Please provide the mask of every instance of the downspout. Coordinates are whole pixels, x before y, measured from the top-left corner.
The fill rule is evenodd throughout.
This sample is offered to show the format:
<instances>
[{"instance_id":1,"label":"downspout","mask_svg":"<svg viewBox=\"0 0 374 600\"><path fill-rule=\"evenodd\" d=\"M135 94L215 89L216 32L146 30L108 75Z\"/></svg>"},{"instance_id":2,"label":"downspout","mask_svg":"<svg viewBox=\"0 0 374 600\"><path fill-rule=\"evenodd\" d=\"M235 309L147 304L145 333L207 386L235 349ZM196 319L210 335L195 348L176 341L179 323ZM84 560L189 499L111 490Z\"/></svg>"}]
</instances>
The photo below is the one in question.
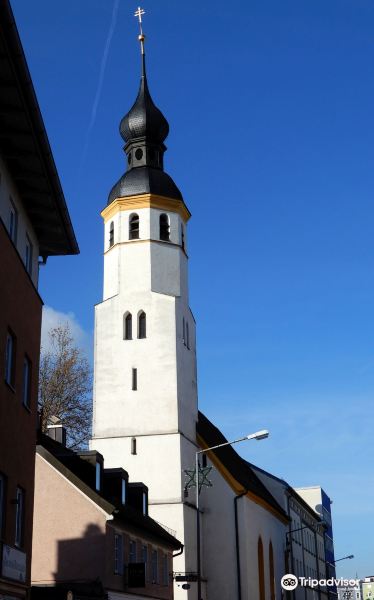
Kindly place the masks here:
<instances>
[{"instance_id":1,"label":"downspout","mask_svg":"<svg viewBox=\"0 0 374 600\"><path fill-rule=\"evenodd\" d=\"M242 596L241 583L240 557L240 546L239 537L238 518L238 514L237 503L239 499L247 494L247 489L240 494L235 496L234 501L235 528L236 552L237 579L237 590L238 590L237 594L238 600L241 600Z\"/></svg>"},{"instance_id":2,"label":"downspout","mask_svg":"<svg viewBox=\"0 0 374 600\"><path fill-rule=\"evenodd\" d=\"M181 546L181 550L171 556L173 556L173 558L178 556L182 554L183 554L184 549L184 545L182 543Z\"/></svg>"}]
</instances>

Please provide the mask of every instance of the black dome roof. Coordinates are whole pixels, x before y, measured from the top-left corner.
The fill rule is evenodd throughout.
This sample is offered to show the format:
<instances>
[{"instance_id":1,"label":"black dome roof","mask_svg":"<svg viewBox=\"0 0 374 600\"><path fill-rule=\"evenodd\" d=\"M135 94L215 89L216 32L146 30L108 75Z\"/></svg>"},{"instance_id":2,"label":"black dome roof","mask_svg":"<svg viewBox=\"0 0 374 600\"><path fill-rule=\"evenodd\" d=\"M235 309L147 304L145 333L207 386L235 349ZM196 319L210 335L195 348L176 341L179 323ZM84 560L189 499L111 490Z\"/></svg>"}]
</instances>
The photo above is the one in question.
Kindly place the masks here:
<instances>
[{"instance_id":1,"label":"black dome roof","mask_svg":"<svg viewBox=\"0 0 374 600\"><path fill-rule=\"evenodd\" d=\"M178 200L183 200L182 195L180 191L170 176L162 170L146 166L128 170L113 187L109 195L108 204L112 202L117 198L149 193L159 195Z\"/></svg>"},{"instance_id":2,"label":"black dome roof","mask_svg":"<svg viewBox=\"0 0 374 600\"><path fill-rule=\"evenodd\" d=\"M120 123L120 134L126 143L133 139L144 138L156 144L162 144L166 138L169 132L169 126L167 121L161 112L155 105L152 99L148 88L146 76L142 75L141 81L138 95L134 104L128 113L123 118Z\"/></svg>"}]
</instances>

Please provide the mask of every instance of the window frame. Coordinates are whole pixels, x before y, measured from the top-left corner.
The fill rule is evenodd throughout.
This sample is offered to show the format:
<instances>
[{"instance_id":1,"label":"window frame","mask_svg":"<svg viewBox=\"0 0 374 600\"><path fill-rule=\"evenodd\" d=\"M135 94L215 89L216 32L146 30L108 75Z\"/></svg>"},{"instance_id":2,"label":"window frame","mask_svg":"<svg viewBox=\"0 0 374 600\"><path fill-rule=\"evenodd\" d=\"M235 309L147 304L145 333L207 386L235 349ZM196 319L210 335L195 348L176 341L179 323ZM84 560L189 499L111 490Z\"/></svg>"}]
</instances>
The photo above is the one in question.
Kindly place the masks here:
<instances>
[{"instance_id":1,"label":"window frame","mask_svg":"<svg viewBox=\"0 0 374 600\"><path fill-rule=\"evenodd\" d=\"M15 246L17 245L18 233L18 218L19 214L17 209L11 196L9 196L10 207L9 220L9 230L8 228L9 235L12 241Z\"/></svg>"},{"instance_id":2,"label":"window frame","mask_svg":"<svg viewBox=\"0 0 374 600\"><path fill-rule=\"evenodd\" d=\"M114 574L119 575L123 575L124 569L124 564L123 541L123 534L116 532L114 535Z\"/></svg>"},{"instance_id":3,"label":"window frame","mask_svg":"<svg viewBox=\"0 0 374 600\"><path fill-rule=\"evenodd\" d=\"M22 548L24 544L24 535L25 513L25 490L21 486L17 486L16 491L16 508L15 531L15 546L18 548Z\"/></svg>"},{"instance_id":4,"label":"window frame","mask_svg":"<svg viewBox=\"0 0 374 600\"><path fill-rule=\"evenodd\" d=\"M32 364L27 354L24 355L22 378L22 404L27 410L31 410L31 394L32 372ZM25 369L27 373L25 378Z\"/></svg>"},{"instance_id":5,"label":"window frame","mask_svg":"<svg viewBox=\"0 0 374 600\"><path fill-rule=\"evenodd\" d=\"M14 391L15 387L16 369L16 349L17 339L14 333L11 329L8 329L7 333L5 351L5 362L4 377L5 381L10 388ZM11 349L9 353L9 343L11 343Z\"/></svg>"},{"instance_id":6,"label":"window frame","mask_svg":"<svg viewBox=\"0 0 374 600\"><path fill-rule=\"evenodd\" d=\"M111 248L114 244L114 221L112 221L110 222L109 231L109 248Z\"/></svg>"},{"instance_id":7,"label":"window frame","mask_svg":"<svg viewBox=\"0 0 374 600\"><path fill-rule=\"evenodd\" d=\"M139 215L136 213L132 213L129 218L129 240L133 240L140 239L140 222Z\"/></svg>"},{"instance_id":8,"label":"window frame","mask_svg":"<svg viewBox=\"0 0 374 600\"><path fill-rule=\"evenodd\" d=\"M24 260L25 267L30 276L32 276L33 266L33 245L30 238L28 234L26 233L25 255L25 262Z\"/></svg>"},{"instance_id":9,"label":"window frame","mask_svg":"<svg viewBox=\"0 0 374 600\"><path fill-rule=\"evenodd\" d=\"M126 340L131 340L133 339L132 334L132 315L129 311L124 314L123 321L123 339Z\"/></svg>"},{"instance_id":10,"label":"window frame","mask_svg":"<svg viewBox=\"0 0 374 600\"><path fill-rule=\"evenodd\" d=\"M169 242L170 240L170 219L168 214L166 213L162 213L159 217L159 238L161 241L165 241Z\"/></svg>"},{"instance_id":11,"label":"window frame","mask_svg":"<svg viewBox=\"0 0 374 600\"><path fill-rule=\"evenodd\" d=\"M137 334L138 339L146 339L147 335L146 336L147 330L146 318L146 314L143 310L139 312L138 317L138 336Z\"/></svg>"}]
</instances>

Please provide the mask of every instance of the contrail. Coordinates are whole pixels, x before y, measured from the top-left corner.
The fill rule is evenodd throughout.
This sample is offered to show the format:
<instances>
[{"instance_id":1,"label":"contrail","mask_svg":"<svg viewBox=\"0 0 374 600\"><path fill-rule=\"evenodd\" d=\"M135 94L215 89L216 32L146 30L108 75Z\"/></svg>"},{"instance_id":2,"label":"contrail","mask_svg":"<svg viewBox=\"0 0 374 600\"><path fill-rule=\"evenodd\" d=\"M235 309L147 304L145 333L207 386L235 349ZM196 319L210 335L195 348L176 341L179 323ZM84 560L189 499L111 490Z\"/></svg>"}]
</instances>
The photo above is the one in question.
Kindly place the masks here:
<instances>
[{"instance_id":1,"label":"contrail","mask_svg":"<svg viewBox=\"0 0 374 600\"><path fill-rule=\"evenodd\" d=\"M81 162L81 167L83 166L88 148L89 140L95 122L99 103L103 85L106 66L111 42L117 21L117 17L120 0L114 0L111 22L106 40L103 54L101 62L98 84L92 108L90 122L87 130L84 148L83 150Z\"/></svg>"}]
</instances>

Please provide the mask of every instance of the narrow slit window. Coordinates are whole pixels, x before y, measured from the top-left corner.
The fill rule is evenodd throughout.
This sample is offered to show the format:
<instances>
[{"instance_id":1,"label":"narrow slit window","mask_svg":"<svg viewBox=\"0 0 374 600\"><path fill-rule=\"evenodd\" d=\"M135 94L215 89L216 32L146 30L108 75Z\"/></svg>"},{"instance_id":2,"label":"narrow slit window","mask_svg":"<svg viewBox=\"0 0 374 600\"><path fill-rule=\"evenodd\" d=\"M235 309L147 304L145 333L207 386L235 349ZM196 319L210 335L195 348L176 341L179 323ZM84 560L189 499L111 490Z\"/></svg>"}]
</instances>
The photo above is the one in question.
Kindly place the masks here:
<instances>
[{"instance_id":1,"label":"narrow slit window","mask_svg":"<svg viewBox=\"0 0 374 600\"><path fill-rule=\"evenodd\" d=\"M109 247L112 247L114 244L114 223L113 220L110 224L109 233Z\"/></svg>"},{"instance_id":2,"label":"narrow slit window","mask_svg":"<svg viewBox=\"0 0 374 600\"><path fill-rule=\"evenodd\" d=\"M185 248L185 238L184 227L182 223L181 226L181 246L184 251Z\"/></svg>"},{"instance_id":3,"label":"narrow slit window","mask_svg":"<svg viewBox=\"0 0 374 600\"><path fill-rule=\"evenodd\" d=\"M133 368L132 371L132 390L135 391L137 390L137 368Z\"/></svg>"},{"instance_id":4,"label":"narrow slit window","mask_svg":"<svg viewBox=\"0 0 374 600\"><path fill-rule=\"evenodd\" d=\"M186 325L184 317L183 319L183 332L182 336L183 334L182 341L183 339L183 344L186 345Z\"/></svg>"},{"instance_id":5,"label":"narrow slit window","mask_svg":"<svg viewBox=\"0 0 374 600\"><path fill-rule=\"evenodd\" d=\"M130 216L129 223L129 238L130 240L139 239L139 218L138 214L134 214Z\"/></svg>"},{"instance_id":6,"label":"narrow slit window","mask_svg":"<svg viewBox=\"0 0 374 600\"><path fill-rule=\"evenodd\" d=\"M169 219L167 214L164 213L160 215L160 240L166 241L170 241L170 230Z\"/></svg>"},{"instance_id":7,"label":"narrow slit window","mask_svg":"<svg viewBox=\"0 0 374 600\"><path fill-rule=\"evenodd\" d=\"M188 349L190 349L190 345L189 332L189 324L190 323L186 322L186 345Z\"/></svg>"},{"instance_id":8,"label":"narrow slit window","mask_svg":"<svg viewBox=\"0 0 374 600\"><path fill-rule=\"evenodd\" d=\"M142 310L139 314L138 319L138 339L142 339L146 338L146 313Z\"/></svg>"},{"instance_id":9,"label":"narrow slit window","mask_svg":"<svg viewBox=\"0 0 374 600\"><path fill-rule=\"evenodd\" d=\"M137 453L137 442L136 438L132 438L131 441L131 453L132 455L136 455Z\"/></svg>"},{"instance_id":10,"label":"narrow slit window","mask_svg":"<svg viewBox=\"0 0 374 600\"><path fill-rule=\"evenodd\" d=\"M131 340L132 338L132 317L131 313L128 313L124 315L124 329L123 336L125 340Z\"/></svg>"}]
</instances>

